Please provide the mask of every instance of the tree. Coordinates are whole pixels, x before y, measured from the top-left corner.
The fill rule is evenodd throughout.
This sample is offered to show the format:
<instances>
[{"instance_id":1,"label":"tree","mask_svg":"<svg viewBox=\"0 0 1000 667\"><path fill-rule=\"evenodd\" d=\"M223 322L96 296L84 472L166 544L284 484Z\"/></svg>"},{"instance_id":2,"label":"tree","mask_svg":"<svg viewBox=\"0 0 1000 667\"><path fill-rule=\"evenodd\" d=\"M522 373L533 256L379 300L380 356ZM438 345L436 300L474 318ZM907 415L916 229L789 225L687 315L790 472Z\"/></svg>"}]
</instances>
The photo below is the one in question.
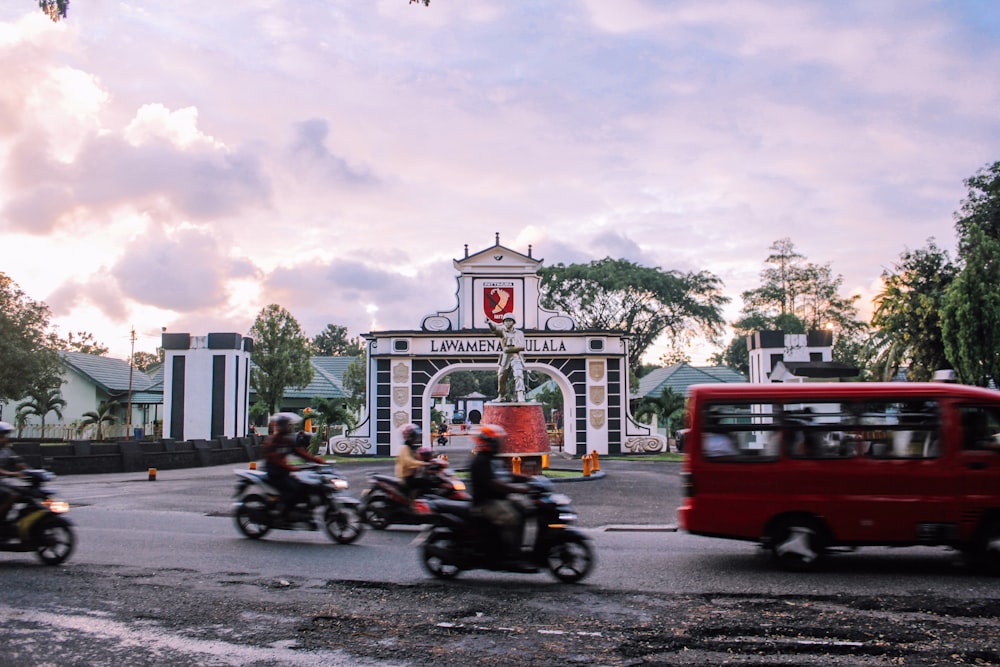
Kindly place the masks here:
<instances>
[{"instance_id":1,"label":"tree","mask_svg":"<svg viewBox=\"0 0 1000 667\"><path fill-rule=\"evenodd\" d=\"M857 318L856 303L860 296L841 297L843 276L833 274L829 264L823 265L805 262L805 257L796 251L790 238L776 240L770 247L771 253L765 260L765 266L760 275L761 286L742 292L743 306L740 319L732 323L735 335L726 348L712 357L715 363L723 364L744 374L749 375L749 354L747 344L749 336L756 331L779 330L786 333L799 334L832 327L837 333L836 341L844 343L834 345L833 358L838 361L855 363L854 342L866 328L865 323ZM851 358L843 358L837 355L848 353Z\"/></svg>"},{"instance_id":2,"label":"tree","mask_svg":"<svg viewBox=\"0 0 1000 667\"><path fill-rule=\"evenodd\" d=\"M54 22L67 18L69 0L38 0L39 8Z\"/></svg>"},{"instance_id":3,"label":"tree","mask_svg":"<svg viewBox=\"0 0 1000 667\"><path fill-rule=\"evenodd\" d=\"M349 409L355 414L360 414L361 409L366 405L367 373L367 353L363 351L361 355L354 358L345 370L343 378L344 387L348 394L347 401Z\"/></svg>"},{"instance_id":4,"label":"tree","mask_svg":"<svg viewBox=\"0 0 1000 667\"><path fill-rule=\"evenodd\" d=\"M806 258L796 252L790 239L784 238L774 242L770 247L772 253L765 261L765 266L760 275L762 283L760 287L745 291L741 295L744 304L740 319L733 327L743 333L771 328L793 333L803 333L810 330L818 330L831 325L839 332L857 331L864 328L864 323L857 319L856 303L860 296L843 297L839 294L843 284L843 276L834 276L829 264L823 265L801 262Z\"/></svg>"},{"instance_id":5,"label":"tree","mask_svg":"<svg viewBox=\"0 0 1000 667\"><path fill-rule=\"evenodd\" d=\"M99 356L105 356L109 353L109 348L101 343L97 342L92 333L80 331L75 334L71 333L64 339L60 339L60 349Z\"/></svg>"},{"instance_id":6,"label":"tree","mask_svg":"<svg viewBox=\"0 0 1000 667\"><path fill-rule=\"evenodd\" d=\"M359 356L366 346L359 336L349 340L347 333L347 328L339 325L328 324L322 333L315 335L311 341L313 353L317 356Z\"/></svg>"},{"instance_id":7,"label":"tree","mask_svg":"<svg viewBox=\"0 0 1000 667\"><path fill-rule=\"evenodd\" d=\"M17 400L25 397L32 388L38 386L55 386L61 381L62 364L56 349L54 336L49 333L49 308L43 303L32 300L5 274L0 271L0 401Z\"/></svg>"},{"instance_id":8,"label":"tree","mask_svg":"<svg viewBox=\"0 0 1000 667\"><path fill-rule=\"evenodd\" d=\"M326 426L335 425L344 425L348 431L354 428L357 424L357 419L349 407L346 400L339 398L332 398L312 397L310 405L312 411L309 417Z\"/></svg>"},{"instance_id":9,"label":"tree","mask_svg":"<svg viewBox=\"0 0 1000 667\"><path fill-rule=\"evenodd\" d=\"M302 333L300 325L288 311L276 304L271 304L261 310L248 334L253 341L251 384L258 397L272 414L277 411L286 388L291 387L304 387L312 380L313 370L310 360L309 340Z\"/></svg>"},{"instance_id":10,"label":"tree","mask_svg":"<svg viewBox=\"0 0 1000 667\"><path fill-rule=\"evenodd\" d=\"M973 225L966 227L964 241L965 267L947 288L941 313L941 327L944 352L963 382L983 386L1000 381L1000 241L979 227Z\"/></svg>"},{"instance_id":11,"label":"tree","mask_svg":"<svg viewBox=\"0 0 1000 667\"><path fill-rule=\"evenodd\" d=\"M605 258L586 264L558 264L540 269L543 306L566 312L575 318L578 326L585 329L618 331L631 336L629 351L629 365L633 373L639 368L641 356L663 334L679 337L702 334L713 340L720 333L723 322L721 308L730 300L721 293L722 282L709 272L683 273L647 267L622 259Z\"/></svg>"},{"instance_id":12,"label":"tree","mask_svg":"<svg viewBox=\"0 0 1000 667\"><path fill-rule=\"evenodd\" d=\"M49 413L54 412L58 418L62 419L62 409L66 407L67 401L63 398L59 387L45 386L38 386L31 389L28 400L17 405L17 414L26 418L31 415L39 416L41 424L41 436L44 437L45 433L46 418Z\"/></svg>"},{"instance_id":13,"label":"tree","mask_svg":"<svg viewBox=\"0 0 1000 667\"><path fill-rule=\"evenodd\" d=\"M655 415L659 423L665 423L669 425L671 431L675 431L680 426L683 413L685 409L685 397L674 392L668 387L663 390L659 396L643 396L637 403L633 413L637 420L646 422L646 418L650 418Z\"/></svg>"},{"instance_id":14,"label":"tree","mask_svg":"<svg viewBox=\"0 0 1000 667\"><path fill-rule=\"evenodd\" d=\"M981 169L973 176L963 182L969 189L968 197L962 202L960 210L955 214L956 221L955 225L959 240L959 259L964 260L967 254L974 250L970 247L972 227L978 227L987 238L1000 241L1000 160Z\"/></svg>"},{"instance_id":15,"label":"tree","mask_svg":"<svg viewBox=\"0 0 1000 667\"><path fill-rule=\"evenodd\" d=\"M936 370L949 367L942 334L941 314L947 289L958 273L946 250L939 249L931 237L925 247L914 251L905 250L891 271L882 271L883 290L873 299L875 307L871 321L874 330L865 347L864 356L872 376L882 380L890 380L903 365L908 367L909 378L913 380L929 380Z\"/></svg>"},{"instance_id":16,"label":"tree","mask_svg":"<svg viewBox=\"0 0 1000 667\"><path fill-rule=\"evenodd\" d=\"M114 424L116 419L115 414L118 406L116 402L112 400L101 402L96 411L89 411L82 414L80 423L81 431L86 427L92 425L96 425L96 440L103 440L103 424Z\"/></svg>"},{"instance_id":17,"label":"tree","mask_svg":"<svg viewBox=\"0 0 1000 667\"><path fill-rule=\"evenodd\" d=\"M135 352L131 359L131 363L134 367L143 372L147 372L163 362L163 351L161 348L157 354L141 351Z\"/></svg>"}]
</instances>

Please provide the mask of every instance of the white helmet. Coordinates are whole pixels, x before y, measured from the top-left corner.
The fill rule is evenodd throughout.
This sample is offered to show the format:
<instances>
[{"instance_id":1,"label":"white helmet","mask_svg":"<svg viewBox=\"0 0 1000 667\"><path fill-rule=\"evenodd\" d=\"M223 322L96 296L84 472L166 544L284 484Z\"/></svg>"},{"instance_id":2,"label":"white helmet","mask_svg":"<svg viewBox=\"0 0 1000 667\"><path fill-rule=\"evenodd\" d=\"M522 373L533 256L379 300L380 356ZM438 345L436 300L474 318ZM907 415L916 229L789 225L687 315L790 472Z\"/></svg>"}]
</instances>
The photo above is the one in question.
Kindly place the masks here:
<instances>
[{"instance_id":1,"label":"white helmet","mask_svg":"<svg viewBox=\"0 0 1000 667\"><path fill-rule=\"evenodd\" d=\"M0 421L0 435L4 435L12 432L16 429L9 423L4 421Z\"/></svg>"}]
</instances>

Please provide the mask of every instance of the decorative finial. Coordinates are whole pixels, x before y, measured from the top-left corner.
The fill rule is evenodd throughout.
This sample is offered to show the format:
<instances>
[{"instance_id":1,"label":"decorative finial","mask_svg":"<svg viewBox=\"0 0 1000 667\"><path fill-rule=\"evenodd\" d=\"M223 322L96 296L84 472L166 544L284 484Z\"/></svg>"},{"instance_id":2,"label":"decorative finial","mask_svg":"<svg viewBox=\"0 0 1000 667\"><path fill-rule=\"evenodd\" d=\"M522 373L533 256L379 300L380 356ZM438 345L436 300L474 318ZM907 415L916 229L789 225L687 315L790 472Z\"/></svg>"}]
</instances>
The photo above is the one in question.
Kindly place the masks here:
<instances>
[{"instance_id":1,"label":"decorative finial","mask_svg":"<svg viewBox=\"0 0 1000 667\"><path fill-rule=\"evenodd\" d=\"M495 245L499 245L499 232L495 232Z\"/></svg>"},{"instance_id":2,"label":"decorative finial","mask_svg":"<svg viewBox=\"0 0 1000 667\"><path fill-rule=\"evenodd\" d=\"M469 247L467 243L464 246L464 252L465 258L468 258L469 256Z\"/></svg>"},{"instance_id":3,"label":"decorative finial","mask_svg":"<svg viewBox=\"0 0 1000 667\"><path fill-rule=\"evenodd\" d=\"M528 249L528 257L531 258L532 256L532 246L533 245L529 244Z\"/></svg>"}]
</instances>

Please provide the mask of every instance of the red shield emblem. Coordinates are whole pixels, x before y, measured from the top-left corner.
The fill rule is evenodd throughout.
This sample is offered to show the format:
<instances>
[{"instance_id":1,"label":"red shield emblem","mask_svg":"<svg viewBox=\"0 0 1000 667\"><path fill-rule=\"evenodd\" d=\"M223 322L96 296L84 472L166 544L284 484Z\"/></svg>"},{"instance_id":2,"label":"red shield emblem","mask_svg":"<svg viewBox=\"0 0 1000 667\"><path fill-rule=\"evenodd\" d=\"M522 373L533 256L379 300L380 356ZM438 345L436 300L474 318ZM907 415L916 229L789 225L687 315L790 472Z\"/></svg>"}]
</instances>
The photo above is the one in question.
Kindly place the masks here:
<instances>
[{"instance_id":1,"label":"red shield emblem","mask_svg":"<svg viewBox=\"0 0 1000 667\"><path fill-rule=\"evenodd\" d=\"M484 287L484 309L486 316L496 323L500 323L505 315L513 312L514 302L514 287Z\"/></svg>"}]
</instances>

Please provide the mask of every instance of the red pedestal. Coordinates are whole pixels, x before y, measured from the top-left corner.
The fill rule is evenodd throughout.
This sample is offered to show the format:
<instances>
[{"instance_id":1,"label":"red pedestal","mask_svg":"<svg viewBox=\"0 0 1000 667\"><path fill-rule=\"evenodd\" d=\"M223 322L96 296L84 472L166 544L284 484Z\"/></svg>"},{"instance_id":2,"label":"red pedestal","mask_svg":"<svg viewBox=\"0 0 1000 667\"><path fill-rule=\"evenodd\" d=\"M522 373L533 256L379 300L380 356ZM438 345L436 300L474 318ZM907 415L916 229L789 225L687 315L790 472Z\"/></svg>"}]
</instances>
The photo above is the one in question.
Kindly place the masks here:
<instances>
[{"instance_id":1,"label":"red pedestal","mask_svg":"<svg viewBox=\"0 0 1000 667\"><path fill-rule=\"evenodd\" d=\"M516 456L529 457L539 457L550 452L549 439L544 418L543 409L541 403L485 403L482 424L493 424L503 427L508 435L505 443L501 446L499 455L509 457Z\"/></svg>"}]
</instances>

